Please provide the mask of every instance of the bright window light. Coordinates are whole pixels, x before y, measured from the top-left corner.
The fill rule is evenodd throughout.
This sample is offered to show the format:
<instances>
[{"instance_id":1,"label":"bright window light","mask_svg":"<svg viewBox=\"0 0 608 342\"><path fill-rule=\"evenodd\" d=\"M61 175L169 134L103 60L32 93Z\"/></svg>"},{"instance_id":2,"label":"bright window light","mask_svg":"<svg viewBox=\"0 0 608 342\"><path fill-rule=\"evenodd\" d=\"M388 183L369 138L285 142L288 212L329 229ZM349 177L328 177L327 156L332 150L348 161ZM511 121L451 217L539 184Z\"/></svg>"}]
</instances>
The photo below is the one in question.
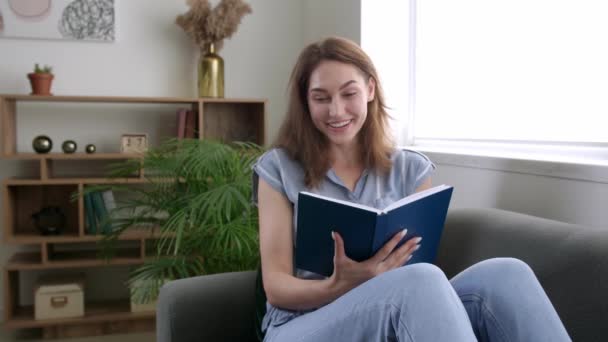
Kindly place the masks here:
<instances>
[{"instance_id":1,"label":"bright window light","mask_svg":"<svg viewBox=\"0 0 608 342\"><path fill-rule=\"evenodd\" d=\"M408 143L408 123L413 112L412 102L410 98L413 93L413 50L411 45L414 41L413 30L410 31L413 12L410 12L410 1L380 0L361 0L361 46L372 59L379 75L388 107L388 111L391 116L391 131L397 143L401 145Z\"/></svg>"},{"instance_id":2,"label":"bright window light","mask_svg":"<svg viewBox=\"0 0 608 342\"><path fill-rule=\"evenodd\" d=\"M608 0L521 0L499 1L475 0L423 0L416 2L415 117L415 137L425 138L543 142L608 143L608 45L605 40L608 30Z\"/></svg>"}]
</instances>

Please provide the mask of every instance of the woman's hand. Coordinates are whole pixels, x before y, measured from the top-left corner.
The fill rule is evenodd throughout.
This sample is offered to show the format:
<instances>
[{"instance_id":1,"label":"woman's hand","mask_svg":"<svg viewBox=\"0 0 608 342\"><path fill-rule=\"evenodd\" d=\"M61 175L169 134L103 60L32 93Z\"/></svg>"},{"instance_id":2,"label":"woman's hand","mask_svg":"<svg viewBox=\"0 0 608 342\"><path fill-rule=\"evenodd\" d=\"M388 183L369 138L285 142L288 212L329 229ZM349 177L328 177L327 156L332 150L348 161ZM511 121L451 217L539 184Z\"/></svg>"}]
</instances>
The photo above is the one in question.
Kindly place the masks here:
<instances>
[{"instance_id":1,"label":"woman's hand","mask_svg":"<svg viewBox=\"0 0 608 342\"><path fill-rule=\"evenodd\" d=\"M362 262L357 262L346 256L344 248L344 242L340 235L336 232L331 233L335 243L334 266L334 271L330 279L333 285L340 289L345 289L347 291L372 278L380 274L403 265L410 259L412 255L420 246L421 237L413 238L409 240L397 249L393 250L405 235L405 230L394 235L374 256L367 260Z\"/></svg>"}]
</instances>

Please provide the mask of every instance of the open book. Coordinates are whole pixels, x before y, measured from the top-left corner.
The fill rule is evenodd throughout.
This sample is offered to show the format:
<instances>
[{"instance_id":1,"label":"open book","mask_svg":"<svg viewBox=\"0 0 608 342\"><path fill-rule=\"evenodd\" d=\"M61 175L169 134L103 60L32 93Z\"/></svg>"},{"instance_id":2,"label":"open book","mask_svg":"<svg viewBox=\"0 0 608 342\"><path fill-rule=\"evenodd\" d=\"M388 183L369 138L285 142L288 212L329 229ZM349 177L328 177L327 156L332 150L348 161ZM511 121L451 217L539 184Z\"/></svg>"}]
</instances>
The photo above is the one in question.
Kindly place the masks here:
<instances>
[{"instance_id":1,"label":"open book","mask_svg":"<svg viewBox=\"0 0 608 342\"><path fill-rule=\"evenodd\" d=\"M300 192L298 202L296 248L295 258L297 268L309 271L329 277L333 272L334 242L331 237L331 231L337 231L343 239L346 255L356 261L364 261L371 257L400 230L407 229L407 234L397 246L416 236L422 236L421 246L413 255L408 264L420 262L434 263L453 190L453 186L441 185L408 196L397 201L382 210L355 203L335 199L307 192Z\"/></svg>"}]
</instances>

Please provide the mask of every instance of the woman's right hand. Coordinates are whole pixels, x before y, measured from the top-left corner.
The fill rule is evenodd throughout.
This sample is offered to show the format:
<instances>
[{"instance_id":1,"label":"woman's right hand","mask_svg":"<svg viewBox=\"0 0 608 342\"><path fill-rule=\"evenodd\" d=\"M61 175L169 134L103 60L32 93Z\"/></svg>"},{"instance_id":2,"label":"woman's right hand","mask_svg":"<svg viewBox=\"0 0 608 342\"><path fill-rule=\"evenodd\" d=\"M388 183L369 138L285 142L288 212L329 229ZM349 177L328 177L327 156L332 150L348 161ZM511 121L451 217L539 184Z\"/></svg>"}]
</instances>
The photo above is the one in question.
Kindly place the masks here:
<instances>
[{"instance_id":1,"label":"woman's right hand","mask_svg":"<svg viewBox=\"0 0 608 342\"><path fill-rule=\"evenodd\" d=\"M371 258L362 262L355 261L346 256L344 246L344 241L336 231L332 233L335 247L334 262L334 271L330 278L330 280L335 287L347 291L372 278L378 275L404 265L410 259L412 255L420 246L419 244L422 238L418 237L410 239L397 249L394 249L397 245L406 234L406 230L396 234Z\"/></svg>"}]
</instances>

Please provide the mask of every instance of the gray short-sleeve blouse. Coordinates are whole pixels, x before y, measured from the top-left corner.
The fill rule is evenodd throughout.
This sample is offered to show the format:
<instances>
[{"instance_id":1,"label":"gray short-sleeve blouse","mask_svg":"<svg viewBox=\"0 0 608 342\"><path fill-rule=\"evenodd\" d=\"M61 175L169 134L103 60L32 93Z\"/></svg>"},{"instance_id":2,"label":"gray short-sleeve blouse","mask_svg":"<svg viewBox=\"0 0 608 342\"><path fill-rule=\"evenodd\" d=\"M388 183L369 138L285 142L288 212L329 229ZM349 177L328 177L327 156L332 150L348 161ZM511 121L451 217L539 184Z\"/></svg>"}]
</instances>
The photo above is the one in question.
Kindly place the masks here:
<instances>
[{"instance_id":1,"label":"gray short-sleeve blouse","mask_svg":"<svg viewBox=\"0 0 608 342\"><path fill-rule=\"evenodd\" d=\"M379 174L371 170L365 170L352 191L346 187L332 169L329 170L318 188L310 189L304 185L304 171L300 163L290 158L284 149L274 148L263 154L253 166L253 200L257 204L257 184L260 177L278 192L283 194L292 203L294 210L293 224L294 248L297 228L298 195L300 191L307 191L320 194L338 199L359 203L380 209L399 199L411 194L433 173L436 167L424 154L409 149L397 149L391 156L393 166L388 174ZM307 279L319 278L319 276L302 270L296 270L296 276Z\"/></svg>"}]
</instances>

